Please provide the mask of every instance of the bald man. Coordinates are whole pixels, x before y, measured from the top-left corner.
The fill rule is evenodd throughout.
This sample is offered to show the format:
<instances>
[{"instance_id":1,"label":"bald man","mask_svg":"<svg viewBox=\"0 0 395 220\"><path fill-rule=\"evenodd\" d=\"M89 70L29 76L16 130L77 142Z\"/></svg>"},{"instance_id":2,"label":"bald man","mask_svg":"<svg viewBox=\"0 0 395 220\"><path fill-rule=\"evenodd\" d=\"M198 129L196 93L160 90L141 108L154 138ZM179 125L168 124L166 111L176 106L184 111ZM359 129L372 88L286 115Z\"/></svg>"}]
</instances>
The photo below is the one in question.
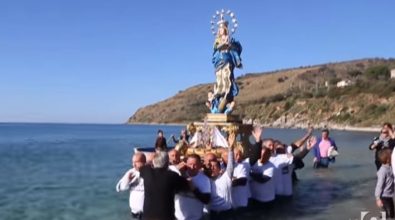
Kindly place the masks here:
<instances>
[{"instance_id":1,"label":"bald man","mask_svg":"<svg viewBox=\"0 0 395 220\"><path fill-rule=\"evenodd\" d=\"M210 153L206 153L204 156L204 166L208 167L210 166L210 162L213 161L217 161L216 155L214 153L208 152Z\"/></svg>"},{"instance_id":2,"label":"bald man","mask_svg":"<svg viewBox=\"0 0 395 220\"><path fill-rule=\"evenodd\" d=\"M266 210L270 210L272 208L273 202L275 198L275 186L273 178L274 174L274 166L269 160L272 154L269 148L265 147L262 147L260 159L251 167L250 178L251 176L250 188L253 205Z\"/></svg>"},{"instance_id":3,"label":"bald man","mask_svg":"<svg viewBox=\"0 0 395 220\"><path fill-rule=\"evenodd\" d=\"M116 186L116 190L117 192L130 190L129 204L131 209L132 218L137 219L142 219L144 200L144 182L142 178L140 178L140 174L139 170L146 164L146 158L144 154L140 152L138 152L133 155L132 160L132 168L127 171L124 175L119 181Z\"/></svg>"},{"instance_id":4,"label":"bald man","mask_svg":"<svg viewBox=\"0 0 395 220\"><path fill-rule=\"evenodd\" d=\"M273 139L269 138L262 140L262 146L264 146L269 149L272 155L276 154L275 153L274 143L275 145L275 143Z\"/></svg>"},{"instance_id":5,"label":"bald man","mask_svg":"<svg viewBox=\"0 0 395 220\"><path fill-rule=\"evenodd\" d=\"M210 152L209 152L204 155L203 168L204 172L207 176L211 176L210 171L210 167L211 167L210 163L213 161L217 161L217 158L215 154Z\"/></svg>"}]
</instances>

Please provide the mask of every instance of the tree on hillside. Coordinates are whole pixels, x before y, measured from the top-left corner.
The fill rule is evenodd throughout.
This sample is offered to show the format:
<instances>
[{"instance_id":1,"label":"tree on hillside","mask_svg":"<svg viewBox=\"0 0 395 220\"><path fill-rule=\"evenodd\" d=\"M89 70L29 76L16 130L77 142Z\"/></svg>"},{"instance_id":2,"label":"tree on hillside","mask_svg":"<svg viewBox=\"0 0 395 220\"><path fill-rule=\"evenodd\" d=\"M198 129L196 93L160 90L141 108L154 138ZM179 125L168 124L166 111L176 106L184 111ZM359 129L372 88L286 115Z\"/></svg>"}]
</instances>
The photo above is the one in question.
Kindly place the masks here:
<instances>
[{"instance_id":1,"label":"tree on hillside","mask_svg":"<svg viewBox=\"0 0 395 220\"><path fill-rule=\"evenodd\" d=\"M362 73L362 72L358 70L352 70L347 73L350 77L355 78L363 74Z\"/></svg>"},{"instance_id":2,"label":"tree on hillside","mask_svg":"<svg viewBox=\"0 0 395 220\"><path fill-rule=\"evenodd\" d=\"M365 71L364 75L369 79L373 79L377 80L382 79L386 79L390 78L390 71L388 67L383 65L381 65L377 66L370 67Z\"/></svg>"}]
</instances>

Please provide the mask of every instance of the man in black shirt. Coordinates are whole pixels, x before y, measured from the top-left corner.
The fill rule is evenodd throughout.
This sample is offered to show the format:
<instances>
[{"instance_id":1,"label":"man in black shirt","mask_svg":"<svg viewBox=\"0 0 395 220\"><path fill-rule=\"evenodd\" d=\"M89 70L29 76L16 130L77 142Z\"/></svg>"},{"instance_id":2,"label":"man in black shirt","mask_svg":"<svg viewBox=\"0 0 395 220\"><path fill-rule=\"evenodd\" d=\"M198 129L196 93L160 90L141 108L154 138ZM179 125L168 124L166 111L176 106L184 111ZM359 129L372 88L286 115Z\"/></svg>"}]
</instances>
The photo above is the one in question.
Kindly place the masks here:
<instances>
[{"instance_id":1,"label":"man in black shirt","mask_svg":"<svg viewBox=\"0 0 395 220\"><path fill-rule=\"evenodd\" d=\"M140 169L140 175L144 180L145 198L144 200L143 219L150 220L175 220L174 197L176 192L190 189L190 183L184 178L172 171L168 170L169 158L167 152L157 152L154 157L153 162L153 167L145 166Z\"/></svg>"},{"instance_id":2,"label":"man in black shirt","mask_svg":"<svg viewBox=\"0 0 395 220\"><path fill-rule=\"evenodd\" d=\"M252 135L254 139L253 142L255 143L250 143L250 145L245 146L245 157L248 158L249 158L250 165L254 165L258 160L260 158L262 146L261 136L263 128L259 126L256 126L253 128Z\"/></svg>"},{"instance_id":3,"label":"man in black shirt","mask_svg":"<svg viewBox=\"0 0 395 220\"><path fill-rule=\"evenodd\" d=\"M155 144L155 149L158 151L163 151L167 150L167 143L166 138L165 138L162 130L158 130L158 134Z\"/></svg>"}]
</instances>

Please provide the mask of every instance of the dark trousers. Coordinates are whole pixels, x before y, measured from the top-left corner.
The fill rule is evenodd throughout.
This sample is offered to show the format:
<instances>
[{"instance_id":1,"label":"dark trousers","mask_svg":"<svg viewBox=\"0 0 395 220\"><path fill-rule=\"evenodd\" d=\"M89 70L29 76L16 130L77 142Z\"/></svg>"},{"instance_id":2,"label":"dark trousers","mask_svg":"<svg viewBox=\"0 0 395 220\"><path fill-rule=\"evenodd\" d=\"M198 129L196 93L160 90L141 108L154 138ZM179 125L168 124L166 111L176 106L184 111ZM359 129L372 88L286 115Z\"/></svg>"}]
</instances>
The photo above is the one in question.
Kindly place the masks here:
<instances>
[{"instance_id":1,"label":"dark trousers","mask_svg":"<svg viewBox=\"0 0 395 220\"><path fill-rule=\"evenodd\" d=\"M394 203L393 198L381 197L382 202L383 204L382 211L385 211L386 215L386 218L394 218Z\"/></svg>"},{"instance_id":2,"label":"dark trousers","mask_svg":"<svg viewBox=\"0 0 395 220\"><path fill-rule=\"evenodd\" d=\"M379 170L381 166L381 162L377 160L375 160L376 169Z\"/></svg>"},{"instance_id":3,"label":"dark trousers","mask_svg":"<svg viewBox=\"0 0 395 220\"><path fill-rule=\"evenodd\" d=\"M210 211L210 220L226 220L231 219L229 220L233 219L233 214L232 209L228 209L230 210L222 211Z\"/></svg>"},{"instance_id":4,"label":"dark trousers","mask_svg":"<svg viewBox=\"0 0 395 220\"><path fill-rule=\"evenodd\" d=\"M138 219L142 219L142 213L133 213L132 211L131 215L131 219L134 220Z\"/></svg>"},{"instance_id":5,"label":"dark trousers","mask_svg":"<svg viewBox=\"0 0 395 220\"><path fill-rule=\"evenodd\" d=\"M292 183L294 186L297 182L298 181L300 180L298 178L295 171L293 169L292 176Z\"/></svg>"},{"instance_id":6,"label":"dark trousers","mask_svg":"<svg viewBox=\"0 0 395 220\"><path fill-rule=\"evenodd\" d=\"M329 164L329 158L327 157L323 157L325 158L320 158L320 160L314 163L314 168L328 168Z\"/></svg>"},{"instance_id":7,"label":"dark trousers","mask_svg":"<svg viewBox=\"0 0 395 220\"><path fill-rule=\"evenodd\" d=\"M261 210L265 212L268 212L272 210L274 206L274 200L272 201L266 202L262 202L254 199L250 199L249 202L249 207L254 210Z\"/></svg>"}]
</instances>

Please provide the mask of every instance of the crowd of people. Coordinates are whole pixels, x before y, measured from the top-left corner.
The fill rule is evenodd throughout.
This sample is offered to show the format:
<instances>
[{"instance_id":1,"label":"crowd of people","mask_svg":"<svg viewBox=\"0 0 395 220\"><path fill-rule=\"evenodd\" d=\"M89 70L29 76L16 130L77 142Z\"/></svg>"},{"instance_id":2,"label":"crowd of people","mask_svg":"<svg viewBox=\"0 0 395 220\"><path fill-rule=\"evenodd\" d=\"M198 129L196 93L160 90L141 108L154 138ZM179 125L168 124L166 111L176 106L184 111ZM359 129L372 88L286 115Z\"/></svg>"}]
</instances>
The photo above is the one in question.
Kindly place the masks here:
<instances>
[{"instance_id":1,"label":"crowd of people","mask_svg":"<svg viewBox=\"0 0 395 220\"><path fill-rule=\"evenodd\" d=\"M251 135L253 142L248 146L237 145L236 136L233 132L228 135L228 147L219 159L215 154L208 152L201 157L196 154L190 154L181 159L180 152L174 149L167 152L167 145L162 130L158 131L158 137L155 145L156 151L152 158L148 158L141 152L135 153L132 158L132 168L125 173L116 186L116 191L130 191L129 203L133 219L202 219L204 216L211 219L233 219L238 214L250 209L257 209L270 212L275 200L286 200L291 198L293 194L293 184L297 181L296 170L304 168L303 160L310 150L314 150L314 168L327 168L329 163L335 161L333 151L337 152L337 148L333 139L329 138L329 133L327 129L322 130L321 138L312 137L313 128L308 129L304 136L289 145L269 138L261 139L263 129L258 126L252 130ZM184 129L179 139L173 138L175 142L182 141L188 143L189 137Z\"/></svg>"},{"instance_id":2,"label":"crowd of people","mask_svg":"<svg viewBox=\"0 0 395 220\"><path fill-rule=\"evenodd\" d=\"M388 123L384 123L381 129L379 136L374 138L372 142L369 146L369 149L375 151L375 163L377 170L377 182L375 190L375 195L376 203L380 210L385 213L386 217L382 218L395 218L394 209L394 203L393 199L394 195L394 173L395 169L391 162L391 161L395 161L395 151L393 151L395 144L395 135L394 130L392 124Z\"/></svg>"}]
</instances>

